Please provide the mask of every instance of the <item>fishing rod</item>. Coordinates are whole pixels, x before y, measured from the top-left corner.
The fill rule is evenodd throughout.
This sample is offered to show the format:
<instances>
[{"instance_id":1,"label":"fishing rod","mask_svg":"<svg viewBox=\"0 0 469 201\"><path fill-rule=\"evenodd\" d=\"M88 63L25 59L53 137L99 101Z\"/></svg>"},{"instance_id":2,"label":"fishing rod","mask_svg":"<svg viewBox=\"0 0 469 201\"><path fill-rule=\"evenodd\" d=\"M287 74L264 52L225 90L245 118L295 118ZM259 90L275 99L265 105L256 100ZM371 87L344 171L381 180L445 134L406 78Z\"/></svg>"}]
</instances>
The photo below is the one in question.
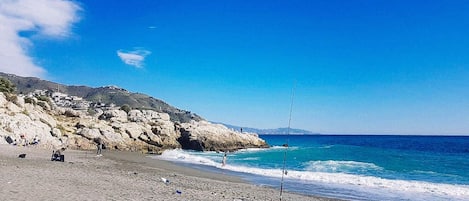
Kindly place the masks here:
<instances>
[{"instance_id":1,"label":"fishing rod","mask_svg":"<svg viewBox=\"0 0 469 201\"><path fill-rule=\"evenodd\" d=\"M289 119L288 123L287 134L286 143L284 144L285 148L283 160L283 164L281 181L280 190L280 201L282 201L283 188L284 182L284 176L287 174L286 165L287 152L289 147L289 138L291 126L292 113L294 96L294 92L296 83L294 83L291 93L291 99L289 115Z\"/></svg>"}]
</instances>

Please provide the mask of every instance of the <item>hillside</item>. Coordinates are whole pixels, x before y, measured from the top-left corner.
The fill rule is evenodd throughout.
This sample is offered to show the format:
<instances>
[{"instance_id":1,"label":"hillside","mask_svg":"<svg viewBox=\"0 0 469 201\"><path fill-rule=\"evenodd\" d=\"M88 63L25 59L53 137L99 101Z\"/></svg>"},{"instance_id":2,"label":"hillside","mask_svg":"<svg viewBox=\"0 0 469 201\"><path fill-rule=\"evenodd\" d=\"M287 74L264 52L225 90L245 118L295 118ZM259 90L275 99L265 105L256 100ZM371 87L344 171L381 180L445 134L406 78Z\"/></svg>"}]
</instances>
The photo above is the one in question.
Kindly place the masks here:
<instances>
[{"instance_id":1,"label":"hillside","mask_svg":"<svg viewBox=\"0 0 469 201\"><path fill-rule=\"evenodd\" d=\"M172 121L176 121L184 123L194 120L198 121L203 119L203 118L189 111L182 110L174 107L168 104L163 101L141 93L133 93L121 88L113 86L108 86L95 88L84 86L69 86L33 77L23 77L10 74L7 74L0 72L0 77L4 77L11 81L16 87L18 94L27 94L36 90L47 90L56 92L58 91L73 96L83 97L84 99L92 102L108 104L112 103L121 106L125 104L129 105L132 109L148 109L169 114Z\"/></svg>"}]
</instances>

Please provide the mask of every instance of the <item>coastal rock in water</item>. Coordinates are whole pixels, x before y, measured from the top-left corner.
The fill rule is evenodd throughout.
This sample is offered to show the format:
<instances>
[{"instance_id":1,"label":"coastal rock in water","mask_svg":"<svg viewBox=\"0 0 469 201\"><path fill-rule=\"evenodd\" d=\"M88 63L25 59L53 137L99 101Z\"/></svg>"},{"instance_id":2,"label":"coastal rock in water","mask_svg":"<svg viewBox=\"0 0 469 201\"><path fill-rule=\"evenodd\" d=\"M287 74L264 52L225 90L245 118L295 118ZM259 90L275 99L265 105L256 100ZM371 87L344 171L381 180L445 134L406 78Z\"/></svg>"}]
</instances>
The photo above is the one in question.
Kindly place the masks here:
<instances>
[{"instance_id":1,"label":"coastal rock in water","mask_svg":"<svg viewBox=\"0 0 469 201\"><path fill-rule=\"evenodd\" d=\"M206 121L192 121L189 123L183 123L180 128L181 136L178 140L180 143L183 149L190 149L202 151L233 151L245 148L263 148L268 147L264 140L260 139L256 134L240 133L233 131L222 125L218 124L213 124Z\"/></svg>"}]
</instances>

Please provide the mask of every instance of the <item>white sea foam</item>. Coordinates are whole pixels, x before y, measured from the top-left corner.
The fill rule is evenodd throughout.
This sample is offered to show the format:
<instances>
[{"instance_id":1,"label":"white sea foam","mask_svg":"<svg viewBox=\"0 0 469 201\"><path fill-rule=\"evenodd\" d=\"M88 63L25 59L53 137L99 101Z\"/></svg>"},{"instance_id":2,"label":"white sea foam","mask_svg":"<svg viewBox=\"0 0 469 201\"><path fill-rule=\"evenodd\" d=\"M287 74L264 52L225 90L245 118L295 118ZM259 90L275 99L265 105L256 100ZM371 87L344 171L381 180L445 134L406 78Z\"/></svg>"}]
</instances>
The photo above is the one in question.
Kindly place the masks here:
<instances>
[{"instance_id":1,"label":"white sea foam","mask_svg":"<svg viewBox=\"0 0 469 201\"><path fill-rule=\"evenodd\" d=\"M318 148L322 149L329 149L334 147L334 145L326 145Z\"/></svg>"},{"instance_id":2,"label":"white sea foam","mask_svg":"<svg viewBox=\"0 0 469 201\"><path fill-rule=\"evenodd\" d=\"M326 168L328 165L337 167L348 166L356 168L358 167L365 168L381 168L371 163L366 163L350 161L311 161L308 167L311 170L299 171L290 170L285 177L286 179L295 180L306 182L346 186L349 188L357 188L380 189L392 192L412 194L422 194L434 196L440 198L454 200L463 200L469 197L469 185L459 185L443 184L417 181L384 179L378 177L357 175L342 173L317 172L321 167ZM274 177L278 178L282 176L282 170L278 169L266 169L232 165L228 165L221 167L220 163L214 161L208 158L201 156L196 156L181 150L167 150L158 158L175 161L205 165L226 169L233 171L253 174L270 177Z\"/></svg>"},{"instance_id":3,"label":"white sea foam","mask_svg":"<svg viewBox=\"0 0 469 201\"><path fill-rule=\"evenodd\" d=\"M239 152L257 152L266 151L270 149L271 148L245 148L247 149L243 149L236 151Z\"/></svg>"},{"instance_id":4,"label":"white sea foam","mask_svg":"<svg viewBox=\"0 0 469 201\"><path fill-rule=\"evenodd\" d=\"M162 153L158 158L164 159L166 160L182 162L189 163L206 165L211 166L216 166L219 164L212 160L208 158L201 156L192 155L179 149L175 149L173 150L167 150Z\"/></svg>"},{"instance_id":5,"label":"white sea foam","mask_svg":"<svg viewBox=\"0 0 469 201\"><path fill-rule=\"evenodd\" d=\"M261 158L257 157L246 157L248 158L239 159L237 160L248 161L257 161Z\"/></svg>"},{"instance_id":6,"label":"white sea foam","mask_svg":"<svg viewBox=\"0 0 469 201\"><path fill-rule=\"evenodd\" d=\"M328 172L332 173L337 172L347 172L352 171L357 172L371 170L382 170L383 168L376 165L372 163L359 162L353 161L340 161L328 160L326 161L310 161L306 163L306 168L304 169L308 171L319 172Z\"/></svg>"},{"instance_id":7,"label":"white sea foam","mask_svg":"<svg viewBox=\"0 0 469 201\"><path fill-rule=\"evenodd\" d=\"M250 148L242 149L235 152L242 152L240 153L247 152L261 152L265 151L280 150L287 148L283 146L271 146L273 147L265 148ZM289 150L294 150L298 149L298 147L288 147Z\"/></svg>"}]
</instances>

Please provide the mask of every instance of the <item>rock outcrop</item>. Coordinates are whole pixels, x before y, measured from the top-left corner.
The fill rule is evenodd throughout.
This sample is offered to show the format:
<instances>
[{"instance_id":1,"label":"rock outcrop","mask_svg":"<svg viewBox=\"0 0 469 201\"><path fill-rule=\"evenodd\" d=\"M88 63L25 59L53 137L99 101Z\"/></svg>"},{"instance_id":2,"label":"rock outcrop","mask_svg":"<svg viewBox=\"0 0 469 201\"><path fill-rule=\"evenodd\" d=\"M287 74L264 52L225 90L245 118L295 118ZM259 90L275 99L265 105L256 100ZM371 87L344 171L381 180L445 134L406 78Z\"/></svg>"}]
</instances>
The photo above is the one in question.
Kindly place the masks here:
<instances>
[{"instance_id":1,"label":"rock outcrop","mask_svg":"<svg viewBox=\"0 0 469 201\"><path fill-rule=\"evenodd\" d=\"M169 114L148 110L131 110L127 112L119 109L97 110L91 116L87 111L83 111L35 103L25 103L24 98L14 95L0 93L0 144L22 144L32 142L34 138L39 139L40 143L35 146L42 146L54 149L65 147L75 149L95 149L96 145L94 141L98 138L102 139L107 149L160 153L164 150L178 148L198 150L229 151L254 147L268 147L266 143L255 134L251 133L241 133L231 130L224 126L203 121L191 121L187 123L172 122Z\"/></svg>"},{"instance_id":2,"label":"rock outcrop","mask_svg":"<svg viewBox=\"0 0 469 201\"><path fill-rule=\"evenodd\" d=\"M203 151L232 151L240 149L247 147L266 147L265 142L259 140L257 134L251 133L247 133L241 134L235 131L231 130L224 126L219 124L214 124L204 121L192 121L189 123L184 123L179 126L179 130L181 134L177 141L181 144L183 149L189 149Z\"/></svg>"}]
</instances>

